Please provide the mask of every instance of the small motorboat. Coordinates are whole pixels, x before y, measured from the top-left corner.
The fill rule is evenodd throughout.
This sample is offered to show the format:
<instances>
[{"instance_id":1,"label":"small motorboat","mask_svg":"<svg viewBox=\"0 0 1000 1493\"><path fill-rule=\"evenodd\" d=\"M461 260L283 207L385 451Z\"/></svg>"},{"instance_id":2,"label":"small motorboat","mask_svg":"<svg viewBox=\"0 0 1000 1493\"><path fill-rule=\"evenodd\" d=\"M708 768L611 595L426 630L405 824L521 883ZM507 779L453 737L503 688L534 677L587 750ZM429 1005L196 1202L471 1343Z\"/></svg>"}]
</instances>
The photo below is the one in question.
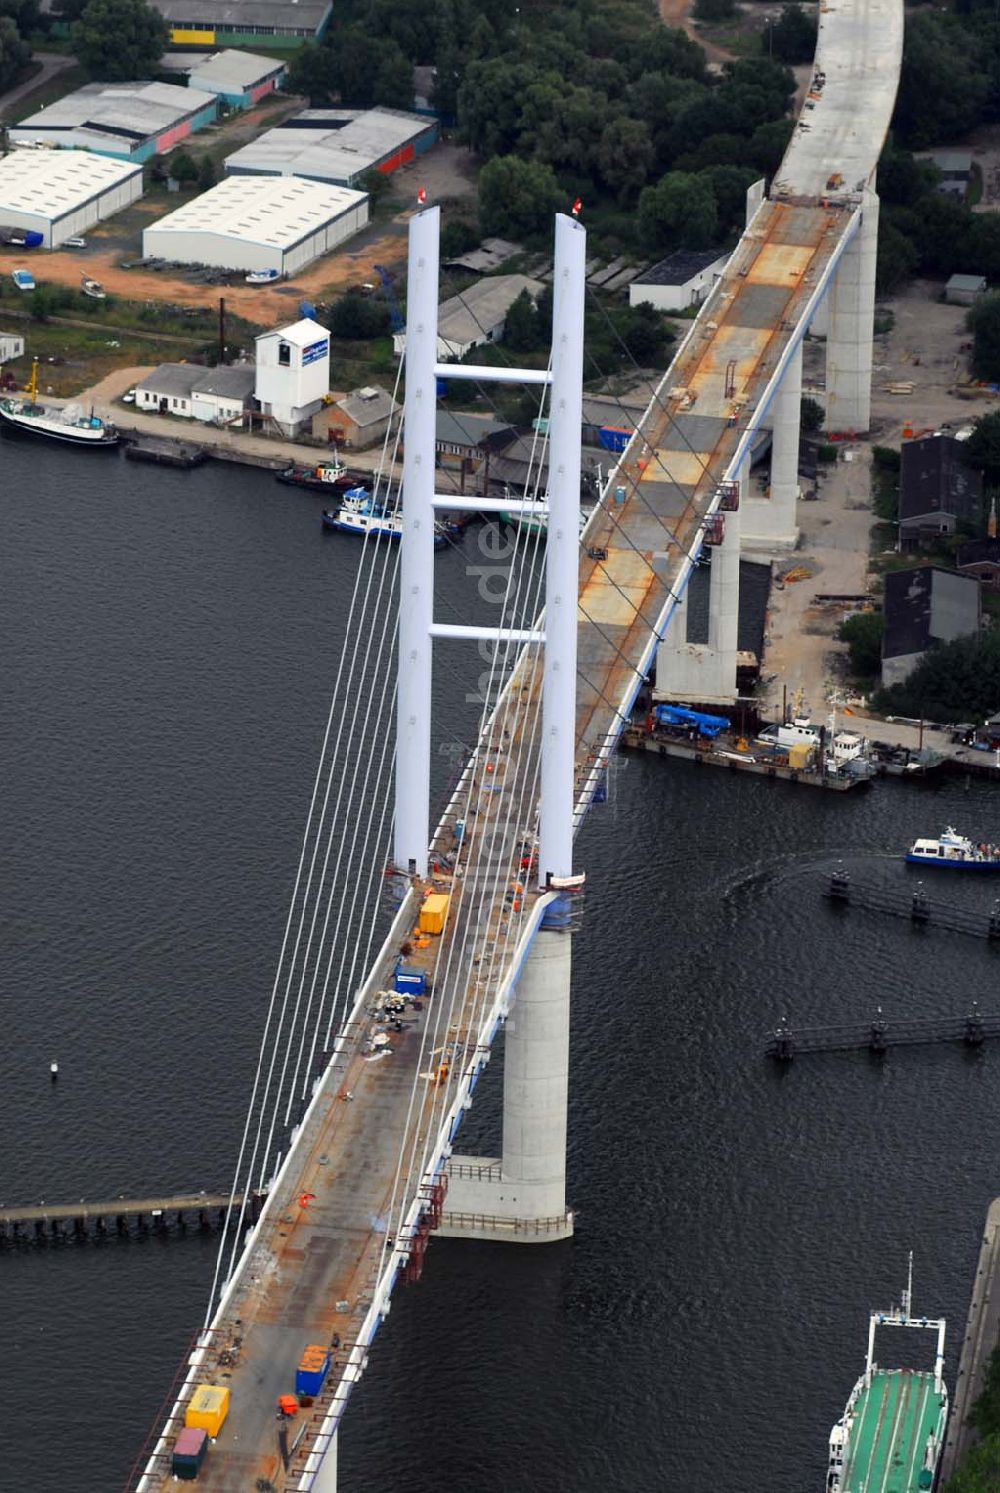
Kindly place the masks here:
<instances>
[{"instance_id":1,"label":"small motorboat","mask_svg":"<svg viewBox=\"0 0 1000 1493\"><path fill-rule=\"evenodd\" d=\"M91 298L101 300L106 299L106 292L100 282L86 276L81 276L81 290L83 294Z\"/></svg>"},{"instance_id":2,"label":"small motorboat","mask_svg":"<svg viewBox=\"0 0 1000 1493\"><path fill-rule=\"evenodd\" d=\"M16 269L11 272L11 277L17 289L26 292L32 292L36 288L33 274L30 271L22 269Z\"/></svg>"},{"instance_id":3,"label":"small motorboat","mask_svg":"<svg viewBox=\"0 0 1000 1493\"><path fill-rule=\"evenodd\" d=\"M273 283L281 278L281 272L277 269L266 269L253 271L246 274L245 281L248 285L261 285Z\"/></svg>"},{"instance_id":4,"label":"small motorboat","mask_svg":"<svg viewBox=\"0 0 1000 1493\"><path fill-rule=\"evenodd\" d=\"M938 838L917 838L905 856L906 862L952 869L969 869L981 871L1000 871L1000 845L986 842L974 842L949 826Z\"/></svg>"}]
</instances>

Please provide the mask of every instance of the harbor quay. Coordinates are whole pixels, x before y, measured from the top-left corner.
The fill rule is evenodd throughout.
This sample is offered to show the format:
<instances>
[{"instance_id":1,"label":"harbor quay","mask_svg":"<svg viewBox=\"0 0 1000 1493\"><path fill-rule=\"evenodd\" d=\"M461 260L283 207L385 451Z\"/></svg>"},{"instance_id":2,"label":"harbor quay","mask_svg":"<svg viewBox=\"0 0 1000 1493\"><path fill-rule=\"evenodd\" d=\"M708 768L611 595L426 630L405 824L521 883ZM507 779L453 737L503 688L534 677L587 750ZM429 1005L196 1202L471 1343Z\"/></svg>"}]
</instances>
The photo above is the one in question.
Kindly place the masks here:
<instances>
[{"instance_id":1,"label":"harbor quay","mask_svg":"<svg viewBox=\"0 0 1000 1493\"><path fill-rule=\"evenodd\" d=\"M945 1487L979 1437L968 1416L984 1387L986 1369L992 1354L1000 1344L1000 1198L995 1198L988 1207L973 1283L969 1309L955 1384L954 1403L942 1455L940 1485Z\"/></svg>"}]
</instances>

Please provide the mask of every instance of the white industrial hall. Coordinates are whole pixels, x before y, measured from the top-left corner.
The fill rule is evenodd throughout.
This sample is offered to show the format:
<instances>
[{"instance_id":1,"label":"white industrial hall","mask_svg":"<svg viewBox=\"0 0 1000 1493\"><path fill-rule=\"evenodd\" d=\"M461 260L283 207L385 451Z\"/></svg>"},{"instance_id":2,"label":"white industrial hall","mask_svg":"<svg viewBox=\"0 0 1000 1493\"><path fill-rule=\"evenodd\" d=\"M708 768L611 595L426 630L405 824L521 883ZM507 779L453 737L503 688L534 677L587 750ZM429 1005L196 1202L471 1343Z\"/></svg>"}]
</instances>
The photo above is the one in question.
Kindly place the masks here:
<instances>
[{"instance_id":1,"label":"white industrial hall","mask_svg":"<svg viewBox=\"0 0 1000 1493\"><path fill-rule=\"evenodd\" d=\"M287 277L346 241L368 223L369 201L366 193L291 177L238 177L227 178L194 200L186 203L143 231L143 255L178 263L251 271L274 271Z\"/></svg>"},{"instance_id":2,"label":"white industrial hall","mask_svg":"<svg viewBox=\"0 0 1000 1493\"><path fill-rule=\"evenodd\" d=\"M42 148L16 148L0 160L0 225L42 233L42 247L56 248L69 237L79 235L143 196L143 167L83 151L55 151Z\"/></svg>"}]
</instances>

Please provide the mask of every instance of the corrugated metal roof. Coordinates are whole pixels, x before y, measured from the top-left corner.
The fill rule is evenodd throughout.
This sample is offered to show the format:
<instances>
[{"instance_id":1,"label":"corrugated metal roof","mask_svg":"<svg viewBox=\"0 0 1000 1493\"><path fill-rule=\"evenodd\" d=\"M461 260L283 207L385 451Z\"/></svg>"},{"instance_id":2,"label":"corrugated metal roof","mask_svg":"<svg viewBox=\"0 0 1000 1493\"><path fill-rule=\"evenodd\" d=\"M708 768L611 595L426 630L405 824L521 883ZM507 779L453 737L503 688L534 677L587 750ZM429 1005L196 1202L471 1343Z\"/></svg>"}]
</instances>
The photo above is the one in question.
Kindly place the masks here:
<instances>
[{"instance_id":1,"label":"corrugated metal roof","mask_svg":"<svg viewBox=\"0 0 1000 1493\"><path fill-rule=\"evenodd\" d=\"M86 128L98 132L104 126L141 138L159 134L187 117L217 103L216 95L180 85L137 81L112 84L101 83L85 85L24 119L10 131L12 139L43 136L50 132Z\"/></svg>"},{"instance_id":2,"label":"corrugated metal roof","mask_svg":"<svg viewBox=\"0 0 1000 1493\"><path fill-rule=\"evenodd\" d=\"M142 166L81 151L65 152L42 149L16 149L0 159L0 219L7 208L51 218L61 217L102 191L110 189L142 173Z\"/></svg>"},{"instance_id":3,"label":"corrugated metal roof","mask_svg":"<svg viewBox=\"0 0 1000 1493\"><path fill-rule=\"evenodd\" d=\"M350 189L292 177L266 178L234 176L226 178L192 201L183 204L146 230L150 236L162 231L217 235L276 247L285 250L366 202L367 194Z\"/></svg>"},{"instance_id":4,"label":"corrugated metal roof","mask_svg":"<svg viewBox=\"0 0 1000 1493\"><path fill-rule=\"evenodd\" d=\"M460 294L440 304L438 320L438 338L458 348L479 340L502 323L515 300L525 291L535 300L544 288L543 284L524 275L516 274L493 277L477 282Z\"/></svg>"},{"instance_id":5,"label":"corrugated metal roof","mask_svg":"<svg viewBox=\"0 0 1000 1493\"><path fill-rule=\"evenodd\" d=\"M396 110L377 108L356 115L348 111L307 111L270 130L225 159L226 172L244 173L289 174L337 183L351 181L434 126L433 120Z\"/></svg>"},{"instance_id":6,"label":"corrugated metal roof","mask_svg":"<svg viewBox=\"0 0 1000 1493\"><path fill-rule=\"evenodd\" d=\"M336 406L344 412L359 428L378 423L393 415L401 406L382 388L377 386L368 386L352 391L336 402Z\"/></svg>"},{"instance_id":7,"label":"corrugated metal roof","mask_svg":"<svg viewBox=\"0 0 1000 1493\"><path fill-rule=\"evenodd\" d=\"M235 49L225 49L190 70L191 86L198 87L249 89L282 70L285 64L273 58L240 51Z\"/></svg>"},{"instance_id":8,"label":"corrugated metal roof","mask_svg":"<svg viewBox=\"0 0 1000 1493\"><path fill-rule=\"evenodd\" d=\"M155 7L174 27L196 29L227 28L246 32L256 25L279 31L289 29L296 31L318 30L332 9L332 0L153 0Z\"/></svg>"}]
</instances>

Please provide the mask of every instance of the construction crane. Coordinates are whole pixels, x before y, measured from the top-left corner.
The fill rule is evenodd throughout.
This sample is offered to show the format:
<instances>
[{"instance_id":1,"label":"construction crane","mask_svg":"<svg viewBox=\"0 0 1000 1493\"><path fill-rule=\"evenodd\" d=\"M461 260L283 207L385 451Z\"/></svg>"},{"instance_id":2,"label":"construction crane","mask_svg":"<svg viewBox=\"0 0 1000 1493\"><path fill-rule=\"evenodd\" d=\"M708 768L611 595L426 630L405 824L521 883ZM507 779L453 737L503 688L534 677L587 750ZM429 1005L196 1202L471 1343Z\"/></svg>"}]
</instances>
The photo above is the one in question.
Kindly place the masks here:
<instances>
[{"instance_id":1,"label":"construction crane","mask_svg":"<svg viewBox=\"0 0 1000 1493\"><path fill-rule=\"evenodd\" d=\"M392 332L397 333L404 331L404 321L399 306L394 289L393 277L386 267L377 263L373 267L379 278L382 295L389 311Z\"/></svg>"}]
</instances>

